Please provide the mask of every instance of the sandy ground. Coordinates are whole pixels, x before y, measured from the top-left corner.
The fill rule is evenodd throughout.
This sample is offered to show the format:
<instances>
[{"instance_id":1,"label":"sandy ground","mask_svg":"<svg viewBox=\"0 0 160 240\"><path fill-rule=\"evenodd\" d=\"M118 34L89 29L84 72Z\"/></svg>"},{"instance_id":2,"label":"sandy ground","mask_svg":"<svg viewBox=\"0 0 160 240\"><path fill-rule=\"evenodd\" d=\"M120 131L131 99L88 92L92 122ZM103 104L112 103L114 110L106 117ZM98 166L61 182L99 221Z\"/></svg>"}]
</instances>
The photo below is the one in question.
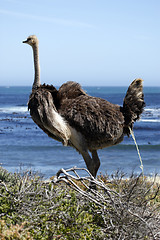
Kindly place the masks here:
<instances>
[{"instance_id":1,"label":"sandy ground","mask_svg":"<svg viewBox=\"0 0 160 240\"><path fill-rule=\"evenodd\" d=\"M154 177L147 177L147 181L152 182L154 182L160 184L160 175L155 176L157 177L152 176Z\"/></svg>"}]
</instances>

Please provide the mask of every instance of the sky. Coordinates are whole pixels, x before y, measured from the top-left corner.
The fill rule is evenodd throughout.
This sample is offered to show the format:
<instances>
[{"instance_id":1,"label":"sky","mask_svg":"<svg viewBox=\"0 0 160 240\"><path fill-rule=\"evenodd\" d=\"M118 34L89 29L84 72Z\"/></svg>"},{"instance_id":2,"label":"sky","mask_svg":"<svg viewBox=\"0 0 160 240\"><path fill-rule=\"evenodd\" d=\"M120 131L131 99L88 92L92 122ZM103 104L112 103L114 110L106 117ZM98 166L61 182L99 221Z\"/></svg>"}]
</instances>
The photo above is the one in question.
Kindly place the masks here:
<instances>
[{"instance_id":1,"label":"sky","mask_svg":"<svg viewBox=\"0 0 160 240\"><path fill-rule=\"evenodd\" d=\"M29 35L33 34L37 35L39 42L41 78L41 83L46 83L58 86L67 81L77 81L83 86L127 86L136 78L142 78L144 81L144 86L160 86L160 0L67 0L0 0L0 86L31 86L33 82L33 61L32 50L30 46L22 43Z\"/></svg>"}]
</instances>

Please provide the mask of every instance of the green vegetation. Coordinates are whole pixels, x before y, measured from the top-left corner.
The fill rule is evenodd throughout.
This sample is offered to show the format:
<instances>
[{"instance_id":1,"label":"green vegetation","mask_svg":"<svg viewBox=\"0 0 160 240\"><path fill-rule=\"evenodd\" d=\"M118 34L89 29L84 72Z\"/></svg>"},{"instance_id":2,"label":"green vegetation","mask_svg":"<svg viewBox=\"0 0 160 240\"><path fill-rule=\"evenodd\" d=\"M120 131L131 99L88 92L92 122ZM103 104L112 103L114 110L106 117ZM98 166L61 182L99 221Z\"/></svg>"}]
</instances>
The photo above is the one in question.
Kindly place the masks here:
<instances>
[{"instance_id":1,"label":"green vegetation","mask_svg":"<svg viewBox=\"0 0 160 240\"><path fill-rule=\"evenodd\" d=\"M132 175L129 179L124 180L122 174L117 173L110 179L106 176L99 176L99 181L105 185L109 191L100 187L90 193L83 188L83 192L86 192L86 197L79 192L72 189L72 186L63 182L55 184L51 182L47 182L37 175L29 171L11 174L4 169L0 167L0 239L5 240L45 239L43 240L60 239L111 239L159 239L160 235L158 232L160 221L159 213L160 205L160 194L158 185L145 181L139 176ZM81 187L82 183L77 182L76 184ZM92 198L97 200L92 202Z\"/></svg>"}]
</instances>

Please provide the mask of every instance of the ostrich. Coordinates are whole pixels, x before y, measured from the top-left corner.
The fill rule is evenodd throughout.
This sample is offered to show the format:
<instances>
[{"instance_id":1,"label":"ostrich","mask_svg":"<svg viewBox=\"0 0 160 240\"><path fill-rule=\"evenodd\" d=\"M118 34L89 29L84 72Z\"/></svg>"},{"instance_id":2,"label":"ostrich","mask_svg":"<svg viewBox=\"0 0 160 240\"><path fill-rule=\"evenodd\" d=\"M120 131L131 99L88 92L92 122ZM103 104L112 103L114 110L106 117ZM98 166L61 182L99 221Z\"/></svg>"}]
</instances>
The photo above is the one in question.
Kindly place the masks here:
<instances>
[{"instance_id":1,"label":"ostrich","mask_svg":"<svg viewBox=\"0 0 160 240\"><path fill-rule=\"evenodd\" d=\"M35 75L31 93L28 104L28 109L30 110L30 114L34 122L50 137L58 141L62 142L64 146L71 146L77 150L82 156L90 173L95 177L100 166L100 160L97 153L97 150L118 144L123 140L124 135L130 135L130 128L133 129L133 125L136 120L139 119L145 105L143 92L142 79L135 79L128 88L122 107L97 97L90 96L82 90L81 86L75 82L68 82L63 84L58 91L53 85L40 84L40 77L39 54L38 40L35 35L31 35L22 43L27 43L32 47L33 51Z\"/></svg>"}]
</instances>

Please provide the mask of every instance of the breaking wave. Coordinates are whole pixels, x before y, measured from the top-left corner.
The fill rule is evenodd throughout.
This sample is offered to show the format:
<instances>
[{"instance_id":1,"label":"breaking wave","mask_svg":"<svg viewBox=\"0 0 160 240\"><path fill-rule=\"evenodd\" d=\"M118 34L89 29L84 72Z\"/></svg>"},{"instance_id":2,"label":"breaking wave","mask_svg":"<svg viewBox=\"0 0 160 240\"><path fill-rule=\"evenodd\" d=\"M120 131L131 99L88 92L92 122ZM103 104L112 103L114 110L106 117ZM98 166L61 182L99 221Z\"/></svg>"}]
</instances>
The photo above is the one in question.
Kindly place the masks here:
<instances>
[{"instance_id":1,"label":"breaking wave","mask_svg":"<svg viewBox=\"0 0 160 240\"><path fill-rule=\"evenodd\" d=\"M3 113L13 114L14 113L24 113L28 112L28 110L27 106L10 106L6 107L0 107L0 112Z\"/></svg>"}]
</instances>

